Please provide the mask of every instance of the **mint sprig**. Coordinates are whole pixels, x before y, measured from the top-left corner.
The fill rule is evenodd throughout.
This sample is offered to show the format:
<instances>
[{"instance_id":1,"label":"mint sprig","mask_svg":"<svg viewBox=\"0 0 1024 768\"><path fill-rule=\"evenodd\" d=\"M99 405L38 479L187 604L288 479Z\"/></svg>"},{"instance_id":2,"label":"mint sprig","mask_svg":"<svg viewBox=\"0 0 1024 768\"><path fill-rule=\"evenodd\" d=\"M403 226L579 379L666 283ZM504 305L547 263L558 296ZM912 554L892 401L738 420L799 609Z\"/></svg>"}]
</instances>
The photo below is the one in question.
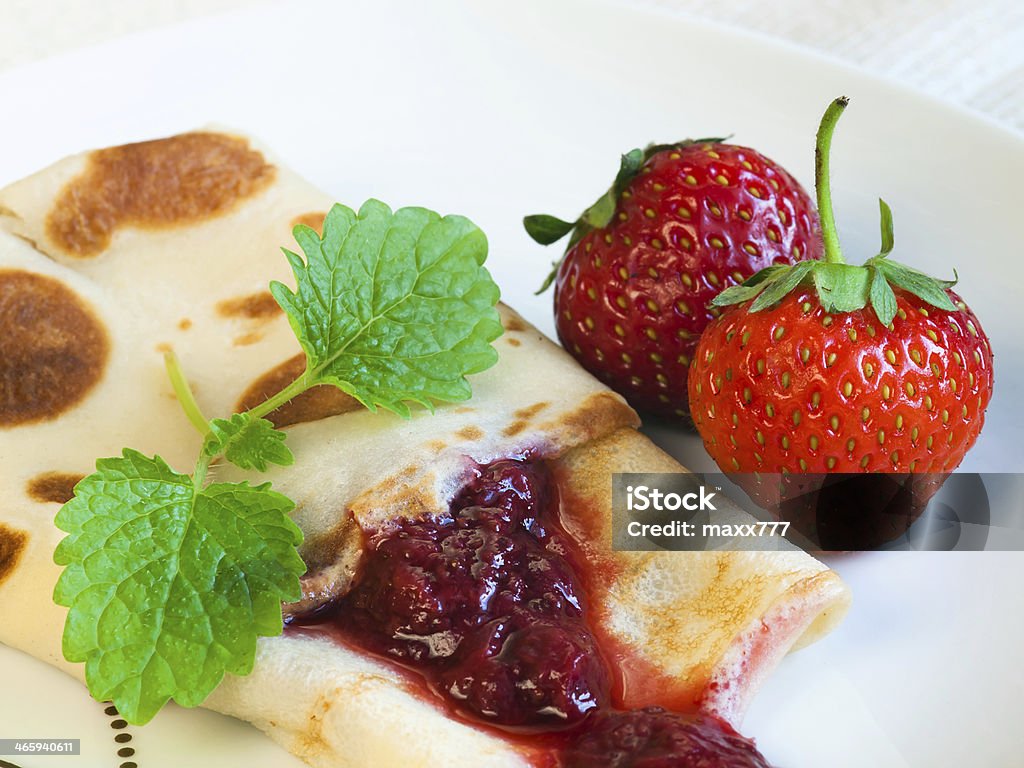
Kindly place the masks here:
<instances>
[{"instance_id":1,"label":"mint sprig","mask_svg":"<svg viewBox=\"0 0 1024 768\"><path fill-rule=\"evenodd\" d=\"M275 281L270 290L285 311L308 360L302 387L325 383L336 385L374 411L378 406L407 416L407 401L430 407L433 400L450 402L468 399L471 392L464 375L482 371L494 364L498 355L490 343L503 332L495 306L500 293L482 265L487 252L486 236L464 216L443 216L422 208L404 208L394 213L384 204L371 199L357 212L337 204L325 218L322 237L306 226L296 227L295 236L306 258L285 250L297 282L296 292Z\"/></svg>"},{"instance_id":2,"label":"mint sprig","mask_svg":"<svg viewBox=\"0 0 1024 768\"><path fill-rule=\"evenodd\" d=\"M472 393L465 377L494 365L498 356L490 344L502 331L495 305L500 293L483 266L488 248L483 233L464 217L439 215L422 208L391 209L372 199L356 213L338 204L327 214L322 237L302 225L293 232L307 258L285 251L298 281L295 292L276 282L271 287L307 355L307 370L286 388L248 412L210 420L203 415L173 354L166 356L168 374L186 416L204 437L192 475L175 471L164 460L126 448L121 457L98 459L95 472L77 484L74 497L57 513L56 526L68 534L57 547L53 560L64 568L54 591L55 603L69 608L62 639L65 659L83 663L90 692L99 700L112 700L126 721L145 724L171 699L186 707L200 704L226 674L247 675L253 667L257 637L282 633L282 602L300 598L299 578L307 569L297 551L303 534L288 516L295 504L266 484L206 483L210 464L222 458L244 469L265 470L269 464L289 465L294 460L282 432L263 416L311 387L326 383L336 385L373 409L379 406L408 417L410 402L430 408L436 402L465 400Z\"/></svg>"},{"instance_id":3,"label":"mint sprig","mask_svg":"<svg viewBox=\"0 0 1024 768\"><path fill-rule=\"evenodd\" d=\"M223 455L225 459L243 469L254 469L261 472L266 471L268 463L287 467L294 462L294 457L285 443L286 433L278 429L268 420L245 413L232 415L230 419L213 419L209 424L210 431L203 448L204 454L213 457Z\"/></svg>"},{"instance_id":4,"label":"mint sprig","mask_svg":"<svg viewBox=\"0 0 1024 768\"><path fill-rule=\"evenodd\" d=\"M940 309L956 312L956 308L945 291L957 282L934 278L888 258L894 247L894 230L891 210L884 200L879 199L881 238L881 251L862 265L852 265L845 262L840 246L831 200L829 165L832 136L838 119L849 102L844 96L832 102L823 117L817 134L816 153L816 190L824 247L824 259L804 261L791 266L774 265L761 270L743 283L725 290L712 300L712 306L723 307L752 300L747 311L757 312L775 304L800 285L812 283L822 308L831 313L854 312L870 306L881 323L887 327L898 313L893 285Z\"/></svg>"},{"instance_id":5,"label":"mint sprig","mask_svg":"<svg viewBox=\"0 0 1024 768\"><path fill-rule=\"evenodd\" d=\"M265 486L223 483L201 487L189 476L175 472L163 461L126 448L121 458L99 459L96 472L77 484L75 497L61 508L55 523L69 534L56 549L54 560L65 567L54 592L56 603L70 607L63 639L65 659L84 663L91 693L100 700L114 700L123 716L135 723L147 722L172 696L184 706L198 706L228 672L242 675L251 671L257 635L281 634L281 601L299 598L299 578L306 568L296 550L303 534L287 515L294 505L289 499Z\"/></svg>"}]
</instances>

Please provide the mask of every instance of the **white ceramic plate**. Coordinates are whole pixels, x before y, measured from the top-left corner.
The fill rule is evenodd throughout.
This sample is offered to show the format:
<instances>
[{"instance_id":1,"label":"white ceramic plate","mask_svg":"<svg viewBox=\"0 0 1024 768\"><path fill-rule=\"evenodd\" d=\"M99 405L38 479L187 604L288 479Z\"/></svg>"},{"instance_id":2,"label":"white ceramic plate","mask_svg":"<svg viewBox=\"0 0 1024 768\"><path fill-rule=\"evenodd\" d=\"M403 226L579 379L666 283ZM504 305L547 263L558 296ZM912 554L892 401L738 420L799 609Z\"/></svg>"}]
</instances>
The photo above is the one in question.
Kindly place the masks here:
<instances>
[{"instance_id":1,"label":"white ceramic plate","mask_svg":"<svg viewBox=\"0 0 1024 768\"><path fill-rule=\"evenodd\" d=\"M883 194L895 212L898 258L941 275L959 267L962 292L981 317L996 352L996 392L985 431L964 466L974 471L1020 471L1024 410L1014 405L1024 385L1024 316L1017 286L1024 284L1019 228L1024 141L976 117L805 52L712 26L602 4L530 0L504 4L390 1L280 4L129 38L0 75L3 122L0 185L21 177L67 153L219 123L257 134L297 170L350 205L375 195L395 206L415 203L470 216L489 233L492 268L507 300L550 334L550 296L531 295L555 254L531 244L518 223L525 212L576 214L611 180L619 153L645 142L724 133L764 151L811 185L814 128L828 100L845 92L853 101L838 130L833 157L835 199L847 255L856 259L877 251L877 197ZM786 660L758 697L744 727L773 762L786 768L1020 766L1024 735L1019 725L1024 674L1019 645L1024 629L1020 587L1024 556L1017 554L877 554L841 557L833 562L855 591L855 607L844 625L825 641ZM82 738L83 758L5 758L28 768L75 765L102 768L133 760L142 768L199 765L223 768L282 768L301 765L252 728L212 713L169 708L146 728L129 728L136 755L118 758L109 717L71 679L23 655L0 647L0 737ZM712 468L696 440L656 427L654 437L694 469Z\"/></svg>"}]
</instances>

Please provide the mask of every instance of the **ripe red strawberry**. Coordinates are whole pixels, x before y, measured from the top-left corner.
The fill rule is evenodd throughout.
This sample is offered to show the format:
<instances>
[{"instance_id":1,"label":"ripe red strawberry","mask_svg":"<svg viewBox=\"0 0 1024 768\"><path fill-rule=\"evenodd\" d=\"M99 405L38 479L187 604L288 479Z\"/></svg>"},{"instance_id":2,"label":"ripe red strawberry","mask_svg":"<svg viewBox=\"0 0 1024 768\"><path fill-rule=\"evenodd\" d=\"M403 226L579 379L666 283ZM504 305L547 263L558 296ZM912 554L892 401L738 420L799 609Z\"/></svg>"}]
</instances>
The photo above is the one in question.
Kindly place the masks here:
<instances>
[{"instance_id":1,"label":"ripe red strawberry","mask_svg":"<svg viewBox=\"0 0 1024 768\"><path fill-rule=\"evenodd\" d=\"M828 151L834 126L847 101L839 99L827 111L819 131L818 200L825 246L825 260L766 270L718 297L716 304L729 308L704 331L690 374L689 387L693 420L711 456L726 473L757 473L736 478L756 500L771 507L818 481L799 473L910 473L913 518L978 438L993 388L992 351L977 318L946 282L936 280L887 259L892 247L892 220L888 207L882 201L882 252L858 267L845 264L839 251L828 185ZM805 534L824 525L849 533L851 523L822 520L808 522ZM854 548L833 538L830 548ZM771 473L796 473L781 481Z\"/></svg>"},{"instance_id":2,"label":"ripe red strawberry","mask_svg":"<svg viewBox=\"0 0 1024 768\"><path fill-rule=\"evenodd\" d=\"M711 139L637 149L623 156L620 171L611 189L573 224L547 216L529 216L523 222L536 241L546 245L573 231L566 254L558 267L554 301L557 330L562 343L585 368L625 396L637 409L689 419L686 381L699 335L719 311L708 303L726 287L740 283L765 266L818 257L821 252L818 219L809 195L787 172L754 150Z\"/></svg>"}]
</instances>

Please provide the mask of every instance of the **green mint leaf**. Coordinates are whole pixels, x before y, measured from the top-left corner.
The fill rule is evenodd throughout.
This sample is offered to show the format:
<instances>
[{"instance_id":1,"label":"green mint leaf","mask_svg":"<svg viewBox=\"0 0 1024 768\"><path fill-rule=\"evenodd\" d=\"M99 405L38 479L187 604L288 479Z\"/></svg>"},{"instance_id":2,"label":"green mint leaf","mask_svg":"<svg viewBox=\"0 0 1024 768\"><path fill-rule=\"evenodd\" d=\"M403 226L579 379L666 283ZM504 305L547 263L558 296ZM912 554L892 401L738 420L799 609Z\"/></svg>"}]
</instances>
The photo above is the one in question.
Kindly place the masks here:
<instances>
[{"instance_id":1,"label":"green mint leaf","mask_svg":"<svg viewBox=\"0 0 1024 768\"><path fill-rule=\"evenodd\" d=\"M575 222L567 222L556 217L544 214L537 214L524 217L523 224L528 234L533 240L542 245L551 245L566 235L576 226Z\"/></svg>"},{"instance_id":2,"label":"green mint leaf","mask_svg":"<svg viewBox=\"0 0 1024 768\"><path fill-rule=\"evenodd\" d=\"M845 264L834 264L819 262L814 270L814 280L820 301L824 309L829 312L851 312L865 307L868 301L870 271L864 267Z\"/></svg>"},{"instance_id":3,"label":"green mint leaf","mask_svg":"<svg viewBox=\"0 0 1024 768\"><path fill-rule=\"evenodd\" d=\"M780 272L764 283L765 287L749 307L749 312L756 312L766 308L778 302L799 285L816 264L821 264L816 261L802 261L791 267L787 267L784 272Z\"/></svg>"},{"instance_id":4,"label":"green mint leaf","mask_svg":"<svg viewBox=\"0 0 1024 768\"><path fill-rule=\"evenodd\" d=\"M97 700L112 700L126 720L139 724L149 721L170 698L185 706L198 706L227 673L245 675L253 668L257 637L282 633L281 602L299 598L299 577L306 568L296 550L303 536L288 515L294 504L267 486L219 483L197 490L191 477L175 472L163 460L126 449L120 458L99 459L96 472L78 483L75 497L60 509L55 524L68 534L55 549L54 562L65 567L55 587L54 601L69 608L63 636L63 654L70 662L85 662L88 687Z\"/></svg>"},{"instance_id":5,"label":"green mint leaf","mask_svg":"<svg viewBox=\"0 0 1024 768\"><path fill-rule=\"evenodd\" d=\"M276 429L270 421L262 418L256 418L246 414L235 414L229 419L215 419L210 422L210 432L203 449L207 456L213 457L223 454L228 461L243 469L255 469L261 472L265 472L269 463L288 467L295 459L285 443L287 434Z\"/></svg>"},{"instance_id":6,"label":"green mint leaf","mask_svg":"<svg viewBox=\"0 0 1024 768\"><path fill-rule=\"evenodd\" d=\"M307 259L285 250L296 277L295 292L276 282L270 288L285 312L308 358L305 374L252 411L206 422L173 355L166 356L168 374L191 422L207 436L193 476L177 473L163 461L126 448L121 457L98 460L97 471L77 484L74 498L60 509L55 524L68 534L57 546L53 560L64 568L53 593L55 602L68 608L62 651L69 662L84 662L88 688L97 699L112 699L127 720L144 724L171 698L184 706L198 706L228 673L244 675L252 670L257 638L282 633L281 602L298 600L305 566L297 551L303 535L287 515L295 504L265 484L214 483L204 487L210 462L221 455L242 468L264 471L269 464L292 464L284 434L260 416L317 384L333 383L374 410L378 405L407 416L409 401L432 407L434 401L456 401L471 395L466 376L492 366L498 357L490 343L503 333L496 306L500 294L483 265L488 249L484 234L464 217L440 215L418 207L393 211L372 199L358 212L336 205L326 218L322 237L306 226L293 231Z\"/></svg>"},{"instance_id":7,"label":"green mint leaf","mask_svg":"<svg viewBox=\"0 0 1024 768\"><path fill-rule=\"evenodd\" d=\"M887 260L880 260L873 265L882 272L888 281L938 308L948 311L957 311L956 307L944 290L951 287L956 281L942 281L931 277L919 271L898 263Z\"/></svg>"},{"instance_id":8,"label":"green mint leaf","mask_svg":"<svg viewBox=\"0 0 1024 768\"><path fill-rule=\"evenodd\" d=\"M285 312L307 357L307 384L333 383L372 410L379 406L408 417L408 401L431 407L434 401L450 402L468 399L472 391L464 376L485 370L495 363L498 355L490 343L503 332L495 306L500 292L483 265L488 248L485 236L468 218L440 215L422 208L404 208L394 212L380 201L370 200L357 212L336 204L325 218L322 237L301 224L293 232L306 258L285 250L297 283L295 292L278 282L271 283L271 291Z\"/></svg>"},{"instance_id":9,"label":"green mint leaf","mask_svg":"<svg viewBox=\"0 0 1024 768\"><path fill-rule=\"evenodd\" d=\"M890 208L884 200L879 198L881 236L881 249L877 258L884 258L890 254L894 247L894 230L892 213Z\"/></svg>"},{"instance_id":10,"label":"green mint leaf","mask_svg":"<svg viewBox=\"0 0 1024 768\"><path fill-rule=\"evenodd\" d=\"M888 326L893 320L897 312L897 304L894 292L883 274L877 267L871 266L870 270L871 274L870 301L876 315L882 324Z\"/></svg>"}]
</instances>

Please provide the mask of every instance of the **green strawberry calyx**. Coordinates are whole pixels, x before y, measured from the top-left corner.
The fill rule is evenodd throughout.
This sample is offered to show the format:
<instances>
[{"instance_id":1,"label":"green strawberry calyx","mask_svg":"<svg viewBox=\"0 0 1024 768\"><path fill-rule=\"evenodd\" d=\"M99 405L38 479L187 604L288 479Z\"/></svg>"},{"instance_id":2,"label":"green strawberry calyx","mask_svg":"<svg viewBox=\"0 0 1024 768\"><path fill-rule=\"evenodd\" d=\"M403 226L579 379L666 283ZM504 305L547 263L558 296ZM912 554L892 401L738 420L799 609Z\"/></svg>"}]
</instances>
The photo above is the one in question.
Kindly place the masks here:
<instances>
[{"instance_id":1,"label":"green strawberry calyx","mask_svg":"<svg viewBox=\"0 0 1024 768\"><path fill-rule=\"evenodd\" d=\"M726 138L702 138L686 140L670 144L649 144L645 149L635 148L621 156L619 169L610 188L604 193L574 221L569 222L548 214L526 215L523 220L524 227L531 238L538 243L546 246L554 243L571 233L566 249L566 253L590 231L607 227L614 217L621 195L647 162L658 153L668 150L679 150L695 144L720 143ZM542 294L554 280L561 262L562 258L554 262L550 272L536 294Z\"/></svg>"},{"instance_id":2,"label":"green strawberry calyx","mask_svg":"<svg viewBox=\"0 0 1024 768\"><path fill-rule=\"evenodd\" d=\"M862 265L847 264L842 255L832 207L829 167L830 148L835 126L849 102L845 96L832 101L823 117L816 136L815 171L816 193L824 245L824 259L803 261L793 265L773 265L760 270L743 283L726 289L711 302L712 306L723 307L752 300L747 310L756 312L774 305L800 285L814 284L821 306L829 313L855 312L870 306L882 324L888 326L898 312L893 285L940 309L953 311L957 309L945 291L957 283L955 270L953 280L941 280L889 259L894 246L892 211L883 199L879 199L881 226L881 250Z\"/></svg>"}]
</instances>

